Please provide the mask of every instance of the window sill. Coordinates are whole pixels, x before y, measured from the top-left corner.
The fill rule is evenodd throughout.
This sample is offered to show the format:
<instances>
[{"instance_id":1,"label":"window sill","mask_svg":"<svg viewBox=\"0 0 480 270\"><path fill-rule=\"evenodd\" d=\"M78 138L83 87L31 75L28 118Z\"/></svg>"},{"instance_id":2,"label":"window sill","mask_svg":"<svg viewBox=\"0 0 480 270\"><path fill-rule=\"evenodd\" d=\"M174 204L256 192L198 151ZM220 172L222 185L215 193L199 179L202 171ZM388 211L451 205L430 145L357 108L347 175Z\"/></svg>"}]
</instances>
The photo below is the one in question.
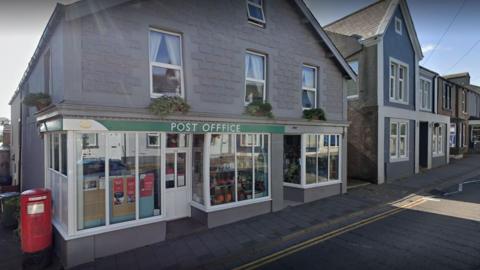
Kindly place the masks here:
<instances>
[{"instance_id":1,"label":"window sill","mask_svg":"<svg viewBox=\"0 0 480 270\"><path fill-rule=\"evenodd\" d=\"M432 153L432 157L435 158L439 157L443 157L446 155L443 153L438 154Z\"/></svg>"},{"instance_id":2,"label":"window sill","mask_svg":"<svg viewBox=\"0 0 480 270\"><path fill-rule=\"evenodd\" d=\"M263 197L259 198L236 202L229 203L221 205L210 206L206 207L205 206L195 202L191 202L190 205L194 207L207 213L235 208L243 206L270 201L271 201L271 196L266 196L268 197Z\"/></svg>"},{"instance_id":3,"label":"window sill","mask_svg":"<svg viewBox=\"0 0 480 270\"><path fill-rule=\"evenodd\" d=\"M408 101L404 102L405 101L400 101L393 99L390 98L389 101L391 103L405 105L409 105L409 102Z\"/></svg>"},{"instance_id":4,"label":"window sill","mask_svg":"<svg viewBox=\"0 0 480 270\"><path fill-rule=\"evenodd\" d=\"M287 187L291 187L305 189L314 188L318 187L334 185L342 183L342 181L340 180L329 180L329 181L311 184L306 184L304 185L300 184L288 183L284 182L283 185Z\"/></svg>"},{"instance_id":5,"label":"window sill","mask_svg":"<svg viewBox=\"0 0 480 270\"><path fill-rule=\"evenodd\" d=\"M409 158L407 157L405 158L391 158L389 159L390 163L395 163L409 161Z\"/></svg>"},{"instance_id":6,"label":"window sill","mask_svg":"<svg viewBox=\"0 0 480 270\"><path fill-rule=\"evenodd\" d=\"M359 95L354 95L350 96L347 96L347 100L355 100L359 99Z\"/></svg>"}]
</instances>

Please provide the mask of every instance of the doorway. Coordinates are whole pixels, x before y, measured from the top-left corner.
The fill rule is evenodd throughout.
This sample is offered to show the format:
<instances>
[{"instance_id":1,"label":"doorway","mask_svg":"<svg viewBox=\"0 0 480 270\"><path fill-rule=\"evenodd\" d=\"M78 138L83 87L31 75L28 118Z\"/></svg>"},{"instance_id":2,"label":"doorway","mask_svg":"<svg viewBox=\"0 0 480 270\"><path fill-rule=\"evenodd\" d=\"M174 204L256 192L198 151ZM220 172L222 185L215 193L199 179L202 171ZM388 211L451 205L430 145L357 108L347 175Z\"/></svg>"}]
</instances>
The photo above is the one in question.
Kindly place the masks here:
<instances>
[{"instance_id":1,"label":"doorway","mask_svg":"<svg viewBox=\"0 0 480 270\"><path fill-rule=\"evenodd\" d=\"M165 152L165 170L166 214L167 218L171 220L190 216L191 186L191 160L190 156L191 150L185 145L181 145L184 147L178 148L167 148Z\"/></svg>"},{"instance_id":2,"label":"doorway","mask_svg":"<svg viewBox=\"0 0 480 270\"><path fill-rule=\"evenodd\" d=\"M428 154L429 139L429 135L428 137L429 131L429 127L428 122L420 122L419 137L419 165L423 168L427 168L428 166L428 158L429 152Z\"/></svg>"}]
</instances>

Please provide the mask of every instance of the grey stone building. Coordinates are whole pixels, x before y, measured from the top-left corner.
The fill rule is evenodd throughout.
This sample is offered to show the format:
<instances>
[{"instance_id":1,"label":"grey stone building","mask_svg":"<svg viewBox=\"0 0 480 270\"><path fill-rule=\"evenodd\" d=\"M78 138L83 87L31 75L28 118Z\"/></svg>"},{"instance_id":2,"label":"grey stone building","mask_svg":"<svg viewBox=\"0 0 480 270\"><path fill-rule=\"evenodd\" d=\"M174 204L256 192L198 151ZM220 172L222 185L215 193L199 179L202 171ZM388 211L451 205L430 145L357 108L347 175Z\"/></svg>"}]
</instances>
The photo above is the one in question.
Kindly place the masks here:
<instances>
[{"instance_id":1,"label":"grey stone building","mask_svg":"<svg viewBox=\"0 0 480 270\"><path fill-rule=\"evenodd\" d=\"M164 240L167 233L166 224L182 218L194 218L210 228L281 209L290 201L306 202L346 192L347 118L346 79L357 79L355 74L302 1L298 0L282 1L168 1L84 0L67 6L57 5L19 87L12 100L12 119L20 120L14 126L15 158L22 156L16 165L23 189L43 186L52 189L56 248L65 266L69 267L111 254ZM157 117L146 110L152 100L166 96L181 97L191 107L188 113ZM33 92L50 93L53 103L42 111L22 106L21 99ZM270 102L274 118L248 116L244 108L253 101ZM326 121L307 121L301 117L304 109L322 108L326 115Z\"/></svg>"}]
</instances>

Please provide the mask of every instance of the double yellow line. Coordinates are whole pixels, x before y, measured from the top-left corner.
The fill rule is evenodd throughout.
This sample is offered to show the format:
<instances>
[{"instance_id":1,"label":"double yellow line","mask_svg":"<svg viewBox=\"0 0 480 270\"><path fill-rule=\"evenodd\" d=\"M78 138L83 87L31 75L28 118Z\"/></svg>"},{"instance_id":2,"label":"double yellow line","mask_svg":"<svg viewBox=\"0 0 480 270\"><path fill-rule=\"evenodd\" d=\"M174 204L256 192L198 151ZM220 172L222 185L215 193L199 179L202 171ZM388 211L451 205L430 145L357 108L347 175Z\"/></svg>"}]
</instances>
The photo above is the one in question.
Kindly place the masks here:
<instances>
[{"instance_id":1,"label":"double yellow line","mask_svg":"<svg viewBox=\"0 0 480 270\"><path fill-rule=\"evenodd\" d=\"M362 220L348 225L343 227L327 233L294 245L280 251L256 260L236 268L233 270L246 270L255 269L280 259L284 257L300 251L317 244L356 229L377 221L396 214L421 204L428 200L423 197L416 200L394 209L389 210L371 217Z\"/></svg>"}]
</instances>

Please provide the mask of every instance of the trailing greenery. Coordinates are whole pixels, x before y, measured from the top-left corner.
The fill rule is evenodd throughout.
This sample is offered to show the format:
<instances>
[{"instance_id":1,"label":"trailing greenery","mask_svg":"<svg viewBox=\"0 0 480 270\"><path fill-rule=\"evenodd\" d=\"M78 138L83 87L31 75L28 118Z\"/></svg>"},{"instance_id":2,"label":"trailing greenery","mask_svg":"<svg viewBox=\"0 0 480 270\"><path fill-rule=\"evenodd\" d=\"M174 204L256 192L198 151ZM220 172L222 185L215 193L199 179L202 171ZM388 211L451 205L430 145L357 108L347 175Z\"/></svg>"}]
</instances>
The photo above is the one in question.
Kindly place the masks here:
<instances>
[{"instance_id":1,"label":"trailing greenery","mask_svg":"<svg viewBox=\"0 0 480 270\"><path fill-rule=\"evenodd\" d=\"M326 119L324 111L320 108L315 108L317 109L308 109L303 111L303 118L310 120L321 120L325 121Z\"/></svg>"},{"instance_id":2,"label":"trailing greenery","mask_svg":"<svg viewBox=\"0 0 480 270\"><path fill-rule=\"evenodd\" d=\"M160 116L165 116L177 112L186 113L189 111L190 107L184 100L183 98L176 96L163 96L152 100L152 101L148 108L153 114Z\"/></svg>"},{"instance_id":3,"label":"trailing greenery","mask_svg":"<svg viewBox=\"0 0 480 270\"><path fill-rule=\"evenodd\" d=\"M38 111L46 107L51 104L51 99L50 95L43 93L29 93L24 97L23 102L24 105L32 107L33 106L37 107Z\"/></svg>"},{"instance_id":4,"label":"trailing greenery","mask_svg":"<svg viewBox=\"0 0 480 270\"><path fill-rule=\"evenodd\" d=\"M273 115L271 111L272 107L270 103L261 101L254 101L247 105L245 109L245 113L252 116L265 116L273 119Z\"/></svg>"}]
</instances>

